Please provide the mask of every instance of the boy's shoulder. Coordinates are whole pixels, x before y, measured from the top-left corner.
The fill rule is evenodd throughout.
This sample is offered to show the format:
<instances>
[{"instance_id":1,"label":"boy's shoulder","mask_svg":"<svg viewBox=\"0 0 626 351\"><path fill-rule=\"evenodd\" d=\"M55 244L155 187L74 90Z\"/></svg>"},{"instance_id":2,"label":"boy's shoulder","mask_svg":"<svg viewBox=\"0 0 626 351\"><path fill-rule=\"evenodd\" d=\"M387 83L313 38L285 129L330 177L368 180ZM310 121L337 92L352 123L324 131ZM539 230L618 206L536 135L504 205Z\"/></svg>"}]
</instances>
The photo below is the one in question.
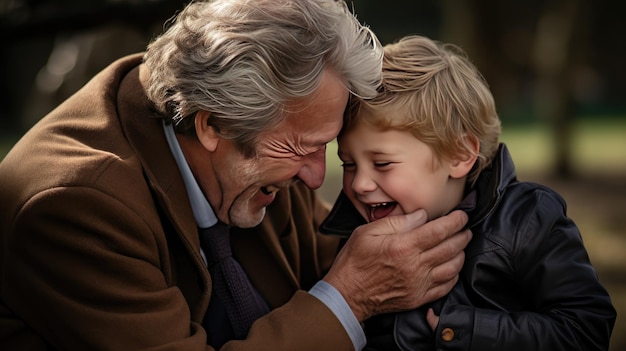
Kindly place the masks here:
<instances>
[{"instance_id":1,"label":"boy's shoulder","mask_svg":"<svg viewBox=\"0 0 626 351\"><path fill-rule=\"evenodd\" d=\"M503 195L499 206L505 205L512 209L516 209L523 212L531 211L532 209L545 207L553 208L566 207L566 203L563 197L558 192L546 185L529 181L518 181L512 183L508 186L506 191Z\"/></svg>"},{"instance_id":2,"label":"boy's shoulder","mask_svg":"<svg viewBox=\"0 0 626 351\"><path fill-rule=\"evenodd\" d=\"M559 223L572 222L567 218L566 209L566 204L562 197L554 190L542 184L531 182L522 182L516 181L509 184L497 203L485 218L471 228L473 232L483 239L481 244L469 251L482 250L487 246L493 249L502 249L512 255L519 250L519 246L534 246L546 239Z\"/></svg>"}]
</instances>

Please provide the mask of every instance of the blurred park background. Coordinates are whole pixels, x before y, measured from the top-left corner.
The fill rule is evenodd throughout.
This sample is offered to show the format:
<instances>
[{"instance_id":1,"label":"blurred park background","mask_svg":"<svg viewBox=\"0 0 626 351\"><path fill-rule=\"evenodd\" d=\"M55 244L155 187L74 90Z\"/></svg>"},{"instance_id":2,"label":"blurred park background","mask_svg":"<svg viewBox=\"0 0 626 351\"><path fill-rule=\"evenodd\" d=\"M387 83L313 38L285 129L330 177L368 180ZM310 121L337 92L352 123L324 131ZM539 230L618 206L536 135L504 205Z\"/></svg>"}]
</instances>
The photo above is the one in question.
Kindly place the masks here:
<instances>
[{"instance_id":1,"label":"blurred park background","mask_svg":"<svg viewBox=\"0 0 626 351\"><path fill-rule=\"evenodd\" d=\"M626 101L623 87L626 81L626 41L625 2L618 0L354 0L348 2L360 20L370 26L378 35L383 44L392 42L407 34L420 34L461 46L481 71L491 86L503 124L503 140L508 144L516 162L520 179L544 183L559 191L568 202L570 215L580 228L591 258L618 311L618 317L611 344L611 351L626 350L626 208ZM0 159L28 128L110 62L123 55L143 50L150 39L161 32L165 22L188 1L179 0L0 0ZM328 149L327 181L319 191L330 202L340 189L341 173L334 143Z\"/></svg>"}]
</instances>

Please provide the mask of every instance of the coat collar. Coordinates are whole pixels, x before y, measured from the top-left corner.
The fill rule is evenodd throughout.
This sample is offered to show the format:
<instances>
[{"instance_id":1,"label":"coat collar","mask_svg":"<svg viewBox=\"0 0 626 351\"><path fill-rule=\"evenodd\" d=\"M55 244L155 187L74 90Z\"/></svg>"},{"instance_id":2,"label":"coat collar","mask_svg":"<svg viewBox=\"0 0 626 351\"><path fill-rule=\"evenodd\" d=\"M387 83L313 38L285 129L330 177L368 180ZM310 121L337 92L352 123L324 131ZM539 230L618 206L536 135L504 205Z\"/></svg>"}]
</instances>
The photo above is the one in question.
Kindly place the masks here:
<instances>
[{"instance_id":1,"label":"coat collar","mask_svg":"<svg viewBox=\"0 0 626 351\"><path fill-rule=\"evenodd\" d=\"M506 145L501 143L491 165L481 172L473 187L468 192L475 191L476 195L476 202L475 206L465 209L469 216L469 222L467 226L471 228L483 221L493 210L499 203L507 187L513 182L517 180L517 177L513 161Z\"/></svg>"},{"instance_id":2,"label":"coat collar","mask_svg":"<svg viewBox=\"0 0 626 351\"><path fill-rule=\"evenodd\" d=\"M505 144L501 143L491 165L486 169L482 171L473 187L467 189L465 198L457 208L466 211L469 217L468 228L475 226L487 217L499 202L507 186L516 179L515 167L509 152ZM342 190L339 195L330 213L321 224L320 233L348 237L357 226L367 223L366 222Z\"/></svg>"},{"instance_id":3,"label":"coat collar","mask_svg":"<svg viewBox=\"0 0 626 351\"><path fill-rule=\"evenodd\" d=\"M184 183L166 140L161 119L157 118L146 95L145 90L148 74L147 68L142 63L142 54L136 54L118 61L128 70L120 84L117 99L118 111L121 125L128 140L141 162L146 177L155 195L155 199L173 224L198 264L203 264L199 251L199 240L197 228Z\"/></svg>"}]
</instances>

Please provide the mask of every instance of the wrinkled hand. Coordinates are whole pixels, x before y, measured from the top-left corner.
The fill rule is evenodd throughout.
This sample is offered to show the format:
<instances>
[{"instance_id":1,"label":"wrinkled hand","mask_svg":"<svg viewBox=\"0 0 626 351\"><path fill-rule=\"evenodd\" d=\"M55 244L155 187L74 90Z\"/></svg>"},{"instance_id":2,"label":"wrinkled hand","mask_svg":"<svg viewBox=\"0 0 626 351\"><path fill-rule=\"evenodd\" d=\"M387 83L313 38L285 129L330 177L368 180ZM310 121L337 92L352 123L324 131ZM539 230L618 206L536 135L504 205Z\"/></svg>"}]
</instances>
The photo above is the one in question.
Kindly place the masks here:
<instances>
[{"instance_id":1,"label":"wrinkled hand","mask_svg":"<svg viewBox=\"0 0 626 351\"><path fill-rule=\"evenodd\" d=\"M371 316L383 313L412 309L443 296L450 291L458 279L458 274L463 264L464 256L463 250L471 238L471 232L467 230L459 232L467 222L467 215L460 210L425 224L427 214L422 210L407 215L390 216L359 227L355 230L338 255L332 267L324 279L341 293L359 321L363 321Z\"/></svg>"}]
</instances>

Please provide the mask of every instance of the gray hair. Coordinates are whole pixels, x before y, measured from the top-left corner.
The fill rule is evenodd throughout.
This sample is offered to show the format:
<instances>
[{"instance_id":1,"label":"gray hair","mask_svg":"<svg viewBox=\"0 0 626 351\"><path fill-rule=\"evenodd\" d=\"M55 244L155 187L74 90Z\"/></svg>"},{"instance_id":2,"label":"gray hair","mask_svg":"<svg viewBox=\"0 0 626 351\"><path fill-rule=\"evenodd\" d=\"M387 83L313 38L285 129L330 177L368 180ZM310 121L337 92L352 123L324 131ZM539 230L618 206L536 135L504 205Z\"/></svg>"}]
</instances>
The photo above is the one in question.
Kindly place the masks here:
<instances>
[{"instance_id":1,"label":"gray hair","mask_svg":"<svg viewBox=\"0 0 626 351\"><path fill-rule=\"evenodd\" d=\"M192 2L178 14L167 31L150 43L143 60L151 72L147 94L161 116L175 125L177 131L192 130L195 112L202 110L210 112L209 122L222 137L232 139L248 152L258 133L276 126L284 119L285 105L291 100L309 95L318 87L325 68L331 68L342 76L351 93L363 98L374 97L381 80L382 48L374 33L360 23L342 0L216 0Z\"/></svg>"}]
</instances>

